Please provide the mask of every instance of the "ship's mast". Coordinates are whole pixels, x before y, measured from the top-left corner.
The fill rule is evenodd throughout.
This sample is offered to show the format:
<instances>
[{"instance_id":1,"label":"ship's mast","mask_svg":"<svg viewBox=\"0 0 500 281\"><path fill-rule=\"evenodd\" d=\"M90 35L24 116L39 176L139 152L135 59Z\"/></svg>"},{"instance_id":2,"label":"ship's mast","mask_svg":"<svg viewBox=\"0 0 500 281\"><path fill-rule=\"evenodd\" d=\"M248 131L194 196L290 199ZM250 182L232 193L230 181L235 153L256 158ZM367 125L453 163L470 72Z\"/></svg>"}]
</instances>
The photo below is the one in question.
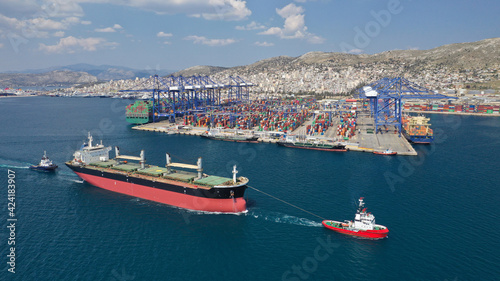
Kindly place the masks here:
<instances>
[{"instance_id":1,"label":"ship's mast","mask_svg":"<svg viewBox=\"0 0 500 281\"><path fill-rule=\"evenodd\" d=\"M171 158L169 154L167 152L166 154L166 161L167 173L171 174L169 173L171 173L171 169L170 165L171 163Z\"/></svg>"},{"instance_id":2,"label":"ship's mast","mask_svg":"<svg viewBox=\"0 0 500 281\"><path fill-rule=\"evenodd\" d=\"M236 165L233 166L233 172L232 170L233 176L233 183L236 184L237 180L236 176L237 176L238 171L236 169Z\"/></svg>"},{"instance_id":3,"label":"ship's mast","mask_svg":"<svg viewBox=\"0 0 500 281\"><path fill-rule=\"evenodd\" d=\"M359 200L359 205L358 212L359 212L361 213L363 209L364 205L363 199L365 198L363 197L362 196Z\"/></svg>"},{"instance_id":4,"label":"ship's mast","mask_svg":"<svg viewBox=\"0 0 500 281\"><path fill-rule=\"evenodd\" d=\"M145 154L144 150L141 150L140 157L141 160L140 161L141 169L145 169Z\"/></svg>"},{"instance_id":5,"label":"ship's mast","mask_svg":"<svg viewBox=\"0 0 500 281\"><path fill-rule=\"evenodd\" d=\"M90 133L89 131L88 133L89 147L90 148L92 148L92 144L93 138Z\"/></svg>"},{"instance_id":6,"label":"ship's mast","mask_svg":"<svg viewBox=\"0 0 500 281\"><path fill-rule=\"evenodd\" d=\"M203 172L202 163L202 157L199 157L197 162L198 170L197 168L198 175L198 179L201 179L203 177L203 173L201 172Z\"/></svg>"}]
</instances>

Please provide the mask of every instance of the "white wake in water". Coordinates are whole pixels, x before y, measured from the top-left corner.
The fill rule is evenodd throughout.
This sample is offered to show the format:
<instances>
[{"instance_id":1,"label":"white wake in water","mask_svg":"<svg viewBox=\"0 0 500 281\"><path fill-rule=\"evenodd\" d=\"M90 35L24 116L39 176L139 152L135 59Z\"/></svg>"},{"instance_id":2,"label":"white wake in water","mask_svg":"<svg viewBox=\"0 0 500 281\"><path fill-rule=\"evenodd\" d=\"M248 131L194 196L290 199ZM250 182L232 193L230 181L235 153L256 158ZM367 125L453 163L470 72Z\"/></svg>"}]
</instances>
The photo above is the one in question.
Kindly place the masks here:
<instances>
[{"instance_id":1,"label":"white wake in water","mask_svg":"<svg viewBox=\"0 0 500 281\"><path fill-rule=\"evenodd\" d=\"M15 169L29 169L29 165L27 166L20 166L10 165L4 164L0 164L0 168Z\"/></svg>"},{"instance_id":2,"label":"white wake in water","mask_svg":"<svg viewBox=\"0 0 500 281\"><path fill-rule=\"evenodd\" d=\"M0 168L15 169L29 169L29 167L33 164L25 162L24 162L8 159L0 158Z\"/></svg>"},{"instance_id":3,"label":"white wake in water","mask_svg":"<svg viewBox=\"0 0 500 281\"><path fill-rule=\"evenodd\" d=\"M303 226L316 227L322 227L321 221L319 222L305 218L302 218L276 212L265 212L252 210L247 213L247 215L258 219L262 219L278 223L290 224Z\"/></svg>"},{"instance_id":4,"label":"white wake in water","mask_svg":"<svg viewBox=\"0 0 500 281\"><path fill-rule=\"evenodd\" d=\"M243 211L243 212L234 213L220 212L214 212L197 210L193 210L185 209L173 206L174 208L178 208L178 209L192 214L201 215L240 215L248 213L248 210Z\"/></svg>"},{"instance_id":5,"label":"white wake in water","mask_svg":"<svg viewBox=\"0 0 500 281\"><path fill-rule=\"evenodd\" d=\"M57 176L61 179L65 181L68 181L78 183L84 183L84 180L83 180L75 174L71 172L61 171L57 171Z\"/></svg>"}]
</instances>

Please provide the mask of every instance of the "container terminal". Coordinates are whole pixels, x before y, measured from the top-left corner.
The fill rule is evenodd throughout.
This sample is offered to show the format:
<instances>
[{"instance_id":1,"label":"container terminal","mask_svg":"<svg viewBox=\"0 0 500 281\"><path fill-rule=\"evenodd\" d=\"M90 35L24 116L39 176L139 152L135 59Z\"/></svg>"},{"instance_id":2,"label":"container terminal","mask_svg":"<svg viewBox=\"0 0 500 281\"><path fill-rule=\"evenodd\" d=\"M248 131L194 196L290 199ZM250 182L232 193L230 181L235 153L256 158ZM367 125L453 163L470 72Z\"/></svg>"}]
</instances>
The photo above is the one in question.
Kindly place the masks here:
<instances>
[{"instance_id":1,"label":"container terminal","mask_svg":"<svg viewBox=\"0 0 500 281\"><path fill-rule=\"evenodd\" d=\"M163 77L153 76L151 81L141 87L123 91L141 93L151 98L136 101L125 108L127 121L136 125L132 129L173 134L182 134L200 136L230 141L243 142L293 143L285 146L322 150L374 152L391 151L398 155L418 155L411 144L431 144L434 138L429 119L423 116L415 116L414 112L445 112L458 111L488 113L498 112L498 107L470 106L460 106L449 105L458 98L441 94L425 88L403 78L385 78L357 89L354 98L335 100L316 100L310 97L293 97L284 99L275 97L260 97L250 90L254 84L239 77L231 77L229 83L218 83L207 76L179 77ZM430 101L437 101L435 105Z\"/></svg>"}]
</instances>

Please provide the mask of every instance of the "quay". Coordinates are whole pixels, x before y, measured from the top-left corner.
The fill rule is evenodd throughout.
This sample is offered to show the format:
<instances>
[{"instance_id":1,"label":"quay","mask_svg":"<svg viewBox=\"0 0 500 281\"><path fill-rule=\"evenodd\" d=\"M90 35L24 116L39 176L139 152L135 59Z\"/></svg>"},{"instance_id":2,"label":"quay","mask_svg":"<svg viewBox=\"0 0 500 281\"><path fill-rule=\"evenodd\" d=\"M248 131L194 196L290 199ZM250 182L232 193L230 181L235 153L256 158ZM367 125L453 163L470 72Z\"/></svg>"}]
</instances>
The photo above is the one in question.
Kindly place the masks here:
<instances>
[{"instance_id":1,"label":"quay","mask_svg":"<svg viewBox=\"0 0 500 281\"><path fill-rule=\"evenodd\" d=\"M242 80L234 81L228 84L221 84L204 77L183 78L189 86L182 89L181 84L175 86L176 80L163 81L163 85L171 86L153 90L152 99L145 101L137 101L127 107L127 120L131 123L139 124L132 129L161 133L200 136L212 128L216 129L211 133L218 135L218 139L237 141L245 141L244 136L250 136L253 142L282 143L292 143L295 147L320 150L342 150L364 152L379 154L415 156L417 153L411 144L429 144L435 139L427 117L421 116L407 116L409 112L424 110L430 113L452 114L456 111L468 114L485 113L498 115L499 107L488 105L451 105L452 100L458 98L443 95L414 83L402 77L384 78L356 90L349 98L341 97L316 101L314 98L289 96L278 97L274 96L250 95L249 87L255 84ZM432 100L439 101L433 105L407 102L406 101Z\"/></svg>"},{"instance_id":2,"label":"quay","mask_svg":"<svg viewBox=\"0 0 500 281\"><path fill-rule=\"evenodd\" d=\"M417 153L409 142L402 136L393 129L374 134L374 130L373 119L366 114L360 114L357 119L358 122L357 127L358 132L352 137L344 142L349 151L365 152L372 153L375 151L384 151L388 149L397 152L398 155L415 156ZM205 127L189 126L178 123L173 123L166 120L157 122L138 125L131 128L137 130L162 133L167 134L174 134L199 136L209 129ZM272 136L279 134L283 134L283 132L269 131L257 131L258 127L256 127L251 130L227 129L223 130L228 133L233 132L246 132L253 131L254 134L259 137L258 141L264 143L275 143L280 139ZM323 136L319 136L318 139L333 139L339 141L336 137L335 130L338 124L338 118L334 118L332 124ZM301 135L305 134L306 127L312 123L313 117L310 117L299 127L290 134Z\"/></svg>"}]
</instances>

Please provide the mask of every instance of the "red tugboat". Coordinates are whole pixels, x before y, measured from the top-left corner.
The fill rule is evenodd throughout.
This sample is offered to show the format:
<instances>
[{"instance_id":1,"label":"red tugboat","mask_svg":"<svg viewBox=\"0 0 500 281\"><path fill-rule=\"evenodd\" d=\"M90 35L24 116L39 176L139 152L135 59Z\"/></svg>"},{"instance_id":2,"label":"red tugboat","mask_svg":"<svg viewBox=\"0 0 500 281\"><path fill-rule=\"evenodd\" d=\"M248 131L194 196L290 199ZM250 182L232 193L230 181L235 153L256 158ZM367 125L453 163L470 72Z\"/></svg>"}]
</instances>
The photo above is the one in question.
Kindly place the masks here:
<instances>
[{"instance_id":1,"label":"red tugboat","mask_svg":"<svg viewBox=\"0 0 500 281\"><path fill-rule=\"evenodd\" d=\"M364 208L364 197L359 198L359 207L355 216L354 222L352 221L348 221L342 222L330 220L324 220L322 223L326 228L345 234L359 237L377 239L386 238L389 232L388 228L386 226L375 224L375 218L373 214L366 212L366 208Z\"/></svg>"}]
</instances>

